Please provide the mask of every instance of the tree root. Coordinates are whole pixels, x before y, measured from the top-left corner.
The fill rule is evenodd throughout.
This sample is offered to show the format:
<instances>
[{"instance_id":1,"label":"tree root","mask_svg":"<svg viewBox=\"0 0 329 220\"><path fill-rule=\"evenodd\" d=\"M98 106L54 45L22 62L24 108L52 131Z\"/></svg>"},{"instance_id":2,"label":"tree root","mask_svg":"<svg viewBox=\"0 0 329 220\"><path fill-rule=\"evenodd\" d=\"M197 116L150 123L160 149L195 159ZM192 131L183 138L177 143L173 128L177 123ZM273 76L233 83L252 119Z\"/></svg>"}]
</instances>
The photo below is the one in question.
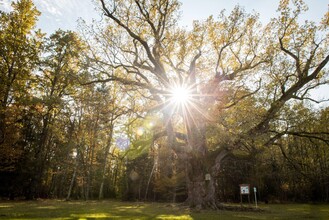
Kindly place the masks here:
<instances>
[{"instance_id":1,"label":"tree root","mask_svg":"<svg viewBox=\"0 0 329 220\"><path fill-rule=\"evenodd\" d=\"M232 205L225 204L221 203L217 204L218 209L221 210L233 211L250 212L263 212L266 210L259 208L258 208L251 206Z\"/></svg>"}]
</instances>

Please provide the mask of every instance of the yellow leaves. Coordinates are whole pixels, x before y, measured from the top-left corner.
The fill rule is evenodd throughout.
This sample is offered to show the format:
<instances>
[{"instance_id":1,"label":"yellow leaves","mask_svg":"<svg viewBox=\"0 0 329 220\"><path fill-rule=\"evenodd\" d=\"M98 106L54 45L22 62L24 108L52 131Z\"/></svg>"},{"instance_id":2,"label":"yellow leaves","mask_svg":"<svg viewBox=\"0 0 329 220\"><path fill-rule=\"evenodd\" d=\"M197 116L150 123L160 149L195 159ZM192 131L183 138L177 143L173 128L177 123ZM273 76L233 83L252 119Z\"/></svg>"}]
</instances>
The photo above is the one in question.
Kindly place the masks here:
<instances>
[{"instance_id":1,"label":"yellow leaves","mask_svg":"<svg viewBox=\"0 0 329 220\"><path fill-rule=\"evenodd\" d=\"M207 26L208 35L208 39L211 41L214 46L215 47L219 47L219 46L224 44L227 38L226 37L223 30L226 30L227 27L226 26L222 21L214 21L212 17L209 17L206 24Z\"/></svg>"},{"instance_id":2,"label":"yellow leaves","mask_svg":"<svg viewBox=\"0 0 329 220\"><path fill-rule=\"evenodd\" d=\"M321 28L322 30L326 30L329 29L329 9L323 17L321 21Z\"/></svg>"},{"instance_id":3,"label":"yellow leaves","mask_svg":"<svg viewBox=\"0 0 329 220\"><path fill-rule=\"evenodd\" d=\"M14 7L14 12L10 14L12 14L13 18L18 25L23 34L28 34L35 25L37 21L38 16L41 14L36 8L31 0L20 0L22 1L14 2L12 4L13 9Z\"/></svg>"},{"instance_id":4,"label":"yellow leaves","mask_svg":"<svg viewBox=\"0 0 329 220\"><path fill-rule=\"evenodd\" d=\"M203 46L206 30L206 28L204 24L199 21L193 21L193 28L192 33L190 39L194 44L197 47L195 48L199 48Z\"/></svg>"},{"instance_id":5,"label":"yellow leaves","mask_svg":"<svg viewBox=\"0 0 329 220\"><path fill-rule=\"evenodd\" d=\"M152 9L149 10L150 17L154 18L155 17L157 16L157 11L158 13L157 8L158 7L154 6L150 8Z\"/></svg>"},{"instance_id":6,"label":"yellow leaves","mask_svg":"<svg viewBox=\"0 0 329 220\"><path fill-rule=\"evenodd\" d=\"M289 12L290 10L290 1L296 8L296 12L299 11L297 12L303 11L307 11L308 9L308 8L304 1L302 0L281 0L279 5L279 9L278 10L283 12L286 11L284 12Z\"/></svg>"},{"instance_id":7,"label":"yellow leaves","mask_svg":"<svg viewBox=\"0 0 329 220\"><path fill-rule=\"evenodd\" d=\"M182 41L179 47L179 49L178 56L179 60L184 60L184 58L186 55L187 51L187 47L185 46L188 46L184 43Z\"/></svg>"},{"instance_id":8,"label":"yellow leaves","mask_svg":"<svg viewBox=\"0 0 329 220\"><path fill-rule=\"evenodd\" d=\"M283 9L288 7L290 0L281 0L279 6L280 9Z\"/></svg>"},{"instance_id":9,"label":"yellow leaves","mask_svg":"<svg viewBox=\"0 0 329 220\"><path fill-rule=\"evenodd\" d=\"M246 20L246 25L249 29L250 28L257 22L257 18L253 17L248 17Z\"/></svg>"},{"instance_id":10,"label":"yellow leaves","mask_svg":"<svg viewBox=\"0 0 329 220\"><path fill-rule=\"evenodd\" d=\"M286 37L282 39L282 43L283 47L285 47L286 49L287 45L289 45L289 42L292 40L288 37Z\"/></svg>"}]
</instances>

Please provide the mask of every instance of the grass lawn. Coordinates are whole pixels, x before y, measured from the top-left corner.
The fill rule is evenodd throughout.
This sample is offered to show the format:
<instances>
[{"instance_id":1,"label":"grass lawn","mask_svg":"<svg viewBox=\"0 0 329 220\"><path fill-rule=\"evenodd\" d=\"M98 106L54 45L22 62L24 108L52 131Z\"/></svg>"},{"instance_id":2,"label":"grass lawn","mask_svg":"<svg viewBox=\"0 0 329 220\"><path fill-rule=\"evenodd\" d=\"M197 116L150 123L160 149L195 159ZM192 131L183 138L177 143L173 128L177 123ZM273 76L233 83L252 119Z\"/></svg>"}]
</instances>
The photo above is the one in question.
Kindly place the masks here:
<instances>
[{"instance_id":1,"label":"grass lawn","mask_svg":"<svg viewBox=\"0 0 329 220\"><path fill-rule=\"evenodd\" d=\"M45 200L43 201L15 202L0 202L0 219L18 219L22 220L31 219L35 220L40 219L78 219L82 220L89 219L211 219L219 219L223 220L228 219L301 219L329 219L329 205L292 204L276 205L263 205L260 207L266 211L262 212L248 212L226 211L207 211L195 212L191 211L187 208L180 205L173 205L161 203L133 203L113 201L75 201L69 202L54 200Z\"/></svg>"}]
</instances>

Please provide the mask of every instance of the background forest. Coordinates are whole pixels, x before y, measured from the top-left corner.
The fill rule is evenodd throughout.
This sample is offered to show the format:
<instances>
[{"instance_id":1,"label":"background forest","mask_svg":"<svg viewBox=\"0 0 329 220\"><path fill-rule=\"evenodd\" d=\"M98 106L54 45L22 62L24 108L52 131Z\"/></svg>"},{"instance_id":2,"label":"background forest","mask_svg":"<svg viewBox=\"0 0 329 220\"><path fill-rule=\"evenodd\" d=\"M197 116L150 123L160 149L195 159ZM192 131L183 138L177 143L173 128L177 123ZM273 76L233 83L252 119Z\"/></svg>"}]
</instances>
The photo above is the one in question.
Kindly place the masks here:
<instances>
[{"instance_id":1,"label":"background forest","mask_svg":"<svg viewBox=\"0 0 329 220\"><path fill-rule=\"evenodd\" d=\"M221 12L217 18L210 17L205 21L194 21L191 31L178 25L180 3L175 0L99 1L99 11L104 18L101 23L87 25L81 20L79 33L59 30L49 36L34 27L40 13L31 0L19 0L13 3L13 11L0 13L0 198L9 199L57 198L64 199L101 199L116 198L127 200L189 202L191 206L214 206L213 201L236 202L240 201L239 184L247 183L257 187L259 200L272 202L287 201L306 201L329 202L329 108L317 105L323 101L310 96L310 91L328 83L329 41L329 12L319 24L309 21L301 22L298 16L308 8L302 1L278 1L279 18L273 18L266 26L259 23L257 14L248 14L241 7L237 7L231 12ZM172 91L177 87L187 89L189 93L187 102L177 101Z\"/></svg>"}]
</instances>

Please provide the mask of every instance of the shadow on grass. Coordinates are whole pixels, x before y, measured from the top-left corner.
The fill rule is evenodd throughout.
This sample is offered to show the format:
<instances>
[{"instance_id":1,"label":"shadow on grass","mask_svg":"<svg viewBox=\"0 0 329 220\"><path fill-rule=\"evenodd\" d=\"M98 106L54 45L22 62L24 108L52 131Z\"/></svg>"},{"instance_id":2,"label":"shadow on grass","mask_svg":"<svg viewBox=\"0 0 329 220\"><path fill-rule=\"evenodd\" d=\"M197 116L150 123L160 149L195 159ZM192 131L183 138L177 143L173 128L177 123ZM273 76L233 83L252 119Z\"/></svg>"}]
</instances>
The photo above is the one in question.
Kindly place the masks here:
<instances>
[{"instance_id":1,"label":"shadow on grass","mask_svg":"<svg viewBox=\"0 0 329 220\"><path fill-rule=\"evenodd\" d=\"M190 220L197 219L219 219L223 220L230 219L304 219L329 219L329 205L290 204L280 205L273 205L261 206L266 212L250 212L222 210L218 211L209 211L191 212L189 208L181 205L174 205L162 203L138 203L111 201L72 201L66 202L58 200L45 200L43 201L17 202L0 202L0 219L25 220L30 219L35 220L39 219L66 220L117 219L134 219L138 220L153 219L175 219L179 220L184 219Z\"/></svg>"},{"instance_id":2,"label":"shadow on grass","mask_svg":"<svg viewBox=\"0 0 329 220\"><path fill-rule=\"evenodd\" d=\"M87 219L142 219L192 219L187 212L186 214L180 210L166 207L164 204L140 203L129 203L113 201L92 201L88 202L74 201L68 202L52 200L46 200L42 201L22 202L12 202L0 203L0 219L18 219L22 220L33 219L65 219L69 220L78 219L82 220Z\"/></svg>"}]
</instances>

